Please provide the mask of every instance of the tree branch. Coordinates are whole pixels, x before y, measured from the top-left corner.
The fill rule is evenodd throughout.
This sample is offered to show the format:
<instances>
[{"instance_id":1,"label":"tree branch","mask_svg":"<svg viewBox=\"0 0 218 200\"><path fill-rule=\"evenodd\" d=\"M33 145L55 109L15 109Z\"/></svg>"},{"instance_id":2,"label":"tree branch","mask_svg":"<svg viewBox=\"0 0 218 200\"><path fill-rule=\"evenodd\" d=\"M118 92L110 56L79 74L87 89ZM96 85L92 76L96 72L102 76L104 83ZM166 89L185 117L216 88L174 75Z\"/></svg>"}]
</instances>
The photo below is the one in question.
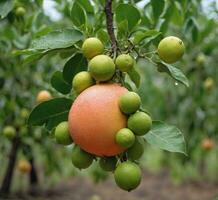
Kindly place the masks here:
<instances>
[{"instance_id":1,"label":"tree branch","mask_svg":"<svg viewBox=\"0 0 218 200\"><path fill-rule=\"evenodd\" d=\"M113 55L116 57L118 46L117 47L117 42L114 31L113 20L112 3L113 0L106 0L105 7L104 12L105 10L106 18L107 30L110 37L111 42L112 50Z\"/></svg>"}]
</instances>

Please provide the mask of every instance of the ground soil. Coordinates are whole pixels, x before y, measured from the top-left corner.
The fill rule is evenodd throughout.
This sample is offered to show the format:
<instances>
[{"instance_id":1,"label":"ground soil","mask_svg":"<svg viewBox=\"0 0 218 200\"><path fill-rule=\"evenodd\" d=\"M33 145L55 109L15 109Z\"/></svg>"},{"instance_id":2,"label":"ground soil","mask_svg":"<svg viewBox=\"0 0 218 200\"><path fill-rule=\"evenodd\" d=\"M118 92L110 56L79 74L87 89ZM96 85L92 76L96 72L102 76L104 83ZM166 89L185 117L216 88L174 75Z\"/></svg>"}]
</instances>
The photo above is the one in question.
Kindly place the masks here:
<instances>
[{"instance_id":1,"label":"ground soil","mask_svg":"<svg viewBox=\"0 0 218 200\"><path fill-rule=\"evenodd\" d=\"M111 176L107 181L95 185L90 179L86 178L76 177L71 180L67 182L60 183L54 187L48 190L37 192L31 195L20 193L13 194L9 199L14 200L218 200L218 184L206 182L193 182L183 183L182 185L176 186L171 182L169 176L165 173L161 173L156 175L149 173L144 173L142 182L140 186L135 190L131 192L126 192L119 189L115 184ZM3 199L6 200L5 196Z\"/></svg>"}]
</instances>

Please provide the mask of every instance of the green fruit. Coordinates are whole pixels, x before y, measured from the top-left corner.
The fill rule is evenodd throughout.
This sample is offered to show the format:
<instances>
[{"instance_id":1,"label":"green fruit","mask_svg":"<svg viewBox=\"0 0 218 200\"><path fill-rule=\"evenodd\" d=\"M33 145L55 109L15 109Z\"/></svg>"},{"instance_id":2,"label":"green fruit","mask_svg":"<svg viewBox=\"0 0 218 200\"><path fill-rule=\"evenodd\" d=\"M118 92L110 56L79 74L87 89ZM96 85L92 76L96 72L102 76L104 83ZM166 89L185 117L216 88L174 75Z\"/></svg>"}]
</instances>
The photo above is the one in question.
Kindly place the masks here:
<instances>
[{"instance_id":1,"label":"green fruit","mask_svg":"<svg viewBox=\"0 0 218 200\"><path fill-rule=\"evenodd\" d=\"M59 123L55 130L55 138L57 143L64 145L70 145L72 143L72 139L69 132L68 127L68 122L64 121L65 122L61 122L60 125Z\"/></svg>"},{"instance_id":2,"label":"green fruit","mask_svg":"<svg viewBox=\"0 0 218 200\"><path fill-rule=\"evenodd\" d=\"M196 59L197 63L197 64L202 65L205 63L206 59L205 55L202 53L200 53L197 57Z\"/></svg>"},{"instance_id":3,"label":"green fruit","mask_svg":"<svg viewBox=\"0 0 218 200\"><path fill-rule=\"evenodd\" d=\"M10 126L5 126L7 127L4 127L3 131L3 135L9 139L13 139L16 135L16 131L14 127Z\"/></svg>"},{"instance_id":4,"label":"green fruit","mask_svg":"<svg viewBox=\"0 0 218 200\"><path fill-rule=\"evenodd\" d=\"M134 61L132 57L130 55L126 54L123 54L119 55L116 59L115 63L118 68L119 69L123 72L127 72L132 69L134 65Z\"/></svg>"},{"instance_id":5,"label":"green fruit","mask_svg":"<svg viewBox=\"0 0 218 200\"><path fill-rule=\"evenodd\" d=\"M124 128L122 129L121 129L117 132L116 137L116 143L118 144L122 147L127 148L131 147L134 144L135 140L135 136L133 132L129 129L128 128Z\"/></svg>"},{"instance_id":6,"label":"green fruit","mask_svg":"<svg viewBox=\"0 0 218 200\"><path fill-rule=\"evenodd\" d=\"M75 75L75 77L73 79L72 85L74 90L75 90L77 94L81 93L83 91L94 84L95 83L94 80L89 72L83 71Z\"/></svg>"},{"instance_id":7,"label":"green fruit","mask_svg":"<svg viewBox=\"0 0 218 200\"><path fill-rule=\"evenodd\" d=\"M28 128L26 126L22 126L24 127L21 127L20 131L20 135L24 137L28 135Z\"/></svg>"},{"instance_id":8,"label":"green fruit","mask_svg":"<svg viewBox=\"0 0 218 200\"><path fill-rule=\"evenodd\" d=\"M114 173L114 176L116 184L121 188L125 190L130 191L134 189L140 184L141 180L141 175L142 177L141 170L139 167L139 166L132 162L128 161L127 161L120 164L119 164Z\"/></svg>"},{"instance_id":9,"label":"green fruit","mask_svg":"<svg viewBox=\"0 0 218 200\"><path fill-rule=\"evenodd\" d=\"M21 117L24 119L28 118L29 114L29 110L25 108L22 108L20 112Z\"/></svg>"},{"instance_id":10,"label":"green fruit","mask_svg":"<svg viewBox=\"0 0 218 200\"><path fill-rule=\"evenodd\" d=\"M25 15L26 13L26 9L25 8L20 6L21 7L18 7L15 11L16 16L20 16L21 17Z\"/></svg>"},{"instance_id":11,"label":"green fruit","mask_svg":"<svg viewBox=\"0 0 218 200\"><path fill-rule=\"evenodd\" d=\"M185 47L182 40L178 38L173 36L169 36L161 40L158 46L158 53L161 59L165 62L170 64L175 62L179 60L183 55L185 51Z\"/></svg>"},{"instance_id":12,"label":"green fruit","mask_svg":"<svg viewBox=\"0 0 218 200\"><path fill-rule=\"evenodd\" d=\"M138 137L136 137L134 144L128 149L127 153L128 159L133 161L138 160L140 159L144 152L144 142L142 138Z\"/></svg>"},{"instance_id":13,"label":"green fruit","mask_svg":"<svg viewBox=\"0 0 218 200\"><path fill-rule=\"evenodd\" d=\"M119 98L119 106L122 112L126 114L131 114L137 111L140 107L141 103L141 99L139 95L137 93L133 92L128 92L124 94Z\"/></svg>"},{"instance_id":14,"label":"green fruit","mask_svg":"<svg viewBox=\"0 0 218 200\"><path fill-rule=\"evenodd\" d=\"M204 81L204 86L205 90L211 90L214 86L214 82L213 78L209 77Z\"/></svg>"},{"instance_id":15,"label":"green fruit","mask_svg":"<svg viewBox=\"0 0 218 200\"><path fill-rule=\"evenodd\" d=\"M104 47L101 41L97 38L92 37L87 39L86 39L83 44L82 47L82 51L86 58L90 59L97 55L102 54L102 53L104 49Z\"/></svg>"},{"instance_id":16,"label":"green fruit","mask_svg":"<svg viewBox=\"0 0 218 200\"><path fill-rule=\"evenodd\" d=\"M80 148L79 146L75 146L73 149L72 154L72 162L74 166L80 169L84 169L89 167L92 164L94 156L86 152L81 149Z\"/></svg>"},{"instance_id":17,"label":"green fruit","mask_svg":"<svg viewBox=\"0 0 218 200\"><path fill-rule=\"evenodd\" d=\"M100 166L103 170L108 171L114 171L116 167L117 161L116 157L103 157L105 158L100 158L99 163Z\"/></svg>"},{"instance_id":18,"label":"green fruit","mask_svg":"<svg viewBox=\"0 0 218 200\"><path fill-rule=\"evenodd\" d=\"M109 56L103 55L100 55L96 56L90 61L88 66L89 70L89 71L94 79L97 81L105 81L110 80L113 76L115 72L115 65L113 61Z\"/></svg>"},{"instance_id":19,"label":"green fruit","mask_svg":"<svg viewBox=\"0 0 218 200\"><path fill-rule=\"evenodd\" d=\"M134 132L134 134L141 136L145 134L150 130L152 125L152 121L150 117L150 116L143 112L137 112L135 113L129 117L127 124L128 124L128 128Z\"/></svg>"}]
</instances>

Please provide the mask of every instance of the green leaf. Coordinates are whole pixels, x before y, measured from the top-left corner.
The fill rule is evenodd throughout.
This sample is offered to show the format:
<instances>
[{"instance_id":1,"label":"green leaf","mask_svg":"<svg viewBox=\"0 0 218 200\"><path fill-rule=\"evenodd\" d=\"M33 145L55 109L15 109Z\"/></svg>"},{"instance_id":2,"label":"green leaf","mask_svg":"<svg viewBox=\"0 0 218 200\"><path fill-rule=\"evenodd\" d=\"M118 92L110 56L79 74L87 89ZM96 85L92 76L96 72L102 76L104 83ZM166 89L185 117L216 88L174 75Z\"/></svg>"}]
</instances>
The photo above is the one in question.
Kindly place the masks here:
<instances>
[{"instance_id":1,"label":"green leaf","mask_svg":"<svg viewBox=\"0 0 218 200\"><path fill-rule=\"evenodd\" d=\"M73 77L78 73L78 72L87 70L87 61L85 57L81 54L77 53L79 54L76 54L67 61L64 67L63 73L63 77L65 81L66 81L70 84L72 84Z\"/></svg>"},{"instance_id":2,"label":"green leaf","mask_svg":"<svg viewBox=\"0 0 218 200\"><path fill-rule=\"evenodd\" d=\"M165 1L163 0L151 0L151 4L153 12L153 14L155 21L158 21L158 19L162 13L164 9L165 3Z\"/></svg>"},{"instance_id":3,"label":"green leaf","mask_svg":"<svg viewBox=\"0 0 218 200\"><path fill-rule=\"evenodd\" d=\"M138 71L136 69L136 64L129 72L128 70L128 74L130 78L134 83L137 88L139 88L140 84L140 75Z\"/></svg>"},{"instance_id":4,"label":"green leaf","mask_svg":"<svg viewBox=\"0 0 218 200\"><path fill-rule=\"evenodd\" d=\"M85 25L86 23L86 15L84 10L79 4L75 2L72 7L71 12L71 19L74 25L80 28L81 27Z\"/></svg>"},{"instance_id":5,"label":"green leaf","mask_svg":"<svg viewBox=\"0 0 218 200\"><path fill-rule=\"evenodd\" d=\"M183 84L187 87L189 87L189 82L187 78L183 73L182 71L175 67L174 67L171 65L161 62L159 62L158 65L158 71L161 72L165 72L167 73L173 78L177 81Z\"/></svg>"},{"instance_id":6,"label":"green leaf","mask_svg":"<svg viewBox=\"0 0 218 200\"><path fill-rule=\"evenodd\" d=\"M161 149L166 150L171 152L175 152L182 153L186 155L186 146L185 142L184 137L181 132L177 127L170 125L168 125L162 122L158 121L153 121L152 129L144 136L148 143L152 145Z\"/></svg>"},{"instance_id":7,"label":"green leaf","mask_svg":"<svg viewBox=\"0 0 218 200\"><path fill-rule=\"evenodd\" d=\"M107 43L109 41L109 37L107 32L103 29L99 29L97 32L97 38L101 40L103 43Z\"/></svg>"},{"instance_id":8,"label":"green leaf","mask_svg":"<svg viewBox=\"0 0 218 200\"><path fill-rule=\"evenodd\" d=\"M14 2L14 0L1 0L0 3L0 19L1 19L5 18L8 14L13 8Z\"/></svg>"},{"instance_id":9,"label":"green leaf","mask_svg":"<svg viewBox=\"0 0 218 200\"><path fill-rule=\"evenodd\" d=\"M35 49L48 49L46 50L65 48L69 47L73 45L77 42L81 40L83 40L83 36L81 32L77 30L73 29L65 29L61 30L53 31L47 34L32 41L32 48Z\"/></svg>"},{"instance_id":10,"label":"green leaf","mask_svg":"<svg viewBox=\"0 0 218 200\"><path fill-rule=\"evenodd\" d=\"M94 9L92 5L89 0L77 0L77 3L81 5L85 10L86 12L90 13L94 13Z\"/></svg>"},{"instance_id":11,"label":"green leaf","mask_svg":"<svg viewBox=\"0 0 218 200\"><path fill-rule=\"evenodd\" d=\"M58 71L56 71L53 75L51 79L51 84L53 88L54 88L58 91L63 94L68 94L71 90L72 87L71 84L67 83L63 78L63 76L62 72Z\"/></svg>"},{"instance_id":12,"label":"green leaf","mask_svg":"<svg viewBox=\"0 0 218 200\"><path fill-rule=\"evenodd\" d=\"M61 98L55 98L48 101L43 102L35 107L31 113L28 119L28 124L31 125L42 125L46 123L48 124L51 123L50 120L55 120L60 119L61 116L67 116L69 112L70 108L72 104L72 100L71 99Z\"/></svg>"},{"instance_id":13,"label":"green leaf","mask_svg":"<svg viewBox=\"0 0 218 200\"><path fill-rule=\"evenodd\" d=\"M139 31L134 34L133 44L134 42L134 44L138 44L143 40L146 38L151 37L153 37L161 34L162 33L156 30L147 30L145 31Z\"/></svg>"},{"instance_id":14,"label":"green leaf","mask_svg":"<svg viewBox=\"0 0 218 200\"><path fill-rule=\"evenodd\" d=\"M128 21L128 30L131 31L138 23L141 18L140 13L138 10L138 9L133 6L129 4L119 4L116 9L115 11L115 15L117 24L118 24L123 21L126 20Z\"/></svg>"}]
</instances>

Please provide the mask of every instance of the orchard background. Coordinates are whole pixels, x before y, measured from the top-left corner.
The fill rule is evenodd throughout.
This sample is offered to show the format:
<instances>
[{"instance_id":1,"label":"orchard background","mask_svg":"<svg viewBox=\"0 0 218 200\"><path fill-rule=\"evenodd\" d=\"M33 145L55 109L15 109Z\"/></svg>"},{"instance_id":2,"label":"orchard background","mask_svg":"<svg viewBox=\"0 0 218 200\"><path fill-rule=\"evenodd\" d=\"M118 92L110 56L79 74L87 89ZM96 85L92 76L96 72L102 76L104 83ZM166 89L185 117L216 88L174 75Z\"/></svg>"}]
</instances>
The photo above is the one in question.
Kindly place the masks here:
<instances>
[{"instance_id":1,"label":"orchard background","mask_svg":"<svg viewBox=\"0 0 218 200\"><path fill-rule=\"evenodd\" d=\"M217 64L218 60L218 37L217 23L218 3L214 0L138 0L134 1L114 0L53 0L0 0L0 144L0 161L1 165L0 174L0 199L78 199L96 200L125 199L138 200L145 199L178 200L186 198L188 200L216 200L218 196L218 149L217 145L218 93L216 87L218 80ZM91 57L87 59L82 47L86 38L94 37L100 40L103 45L103 50L98 54L104 54L112 58L116 64L116 72L108 79L103 81L115 82L138 94L141 100L140 112L146 113L153 119L151 130L143 136L143 146L144 152L140 159L132 162L137 163L142 171L141 183L138 188L130 192L124 191L117 187L113 177L113 173L108 173L99 166L99 158L95 157L91 165L87 169L79 170L72 163L72 153L75 143L65 146L58 143L56 128L60 122L67 121L70 107L79 94L72 81L76 74L82 71L88 71L93 75L89 65ZM160 55L159 46L161 40L169 36L174 36L181 39L185 47L184 55L176 62L171 64ZM115 59L121 54L130 54L134 61L134 66L128 71L122 71ZM131 158L128 153L116 157L118 165ZM96 84L101 86L102 82L93 77ZM178 50L178 45L171 54ZM108 128L114 125L108 123Z\"/></svg>"}]
</instances>

